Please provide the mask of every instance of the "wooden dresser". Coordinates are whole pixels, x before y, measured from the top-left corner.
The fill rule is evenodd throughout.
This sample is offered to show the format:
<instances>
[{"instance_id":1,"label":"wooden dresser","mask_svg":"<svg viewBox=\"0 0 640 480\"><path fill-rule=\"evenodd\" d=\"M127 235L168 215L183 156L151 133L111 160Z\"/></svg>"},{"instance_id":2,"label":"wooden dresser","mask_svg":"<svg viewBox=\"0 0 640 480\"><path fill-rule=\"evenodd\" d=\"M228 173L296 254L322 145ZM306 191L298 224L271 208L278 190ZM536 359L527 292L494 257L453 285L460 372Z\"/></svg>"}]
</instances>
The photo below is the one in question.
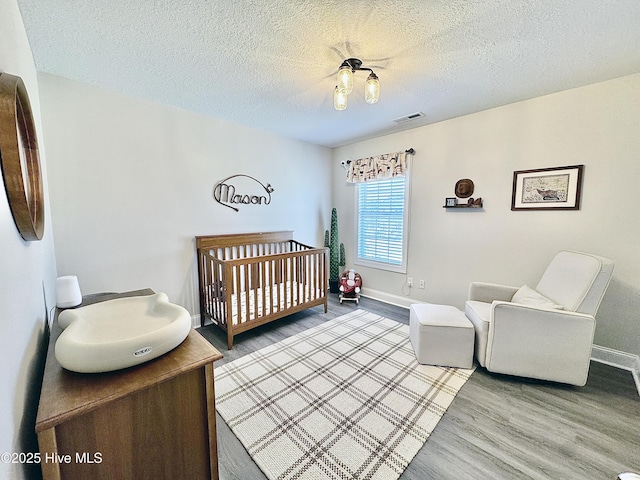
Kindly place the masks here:
<instances>
[{"instance_id":1,"label":"wooden dresser","mask_svg":"<svg viewBox=\"0 0 640 480\"><path fill-rule=\"evenodd\" d=\"M223 356L193 328L181 345L164 355L147 363L114 372L95 374L81 374L64 370L55 359L54 344L61 331L57 324L56 314L47 356L41 396L36 421L41 463L44 479L137 479L218 479L214 393L214 362ZM151 289L120 294L108 294L85 297L82 305L128 296L154 294Z\"/></svg>"}]
</instances>

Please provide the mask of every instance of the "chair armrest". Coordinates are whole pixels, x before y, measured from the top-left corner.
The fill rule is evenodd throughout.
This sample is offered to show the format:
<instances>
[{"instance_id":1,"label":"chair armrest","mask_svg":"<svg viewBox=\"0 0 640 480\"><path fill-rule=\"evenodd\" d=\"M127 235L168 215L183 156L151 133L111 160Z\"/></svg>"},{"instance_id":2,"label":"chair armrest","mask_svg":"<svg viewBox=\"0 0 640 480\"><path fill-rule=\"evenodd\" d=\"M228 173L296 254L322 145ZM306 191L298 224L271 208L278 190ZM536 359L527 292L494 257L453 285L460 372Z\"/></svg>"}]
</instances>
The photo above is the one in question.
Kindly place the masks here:
<instances>
[{"instance_id":1,"label":"chair armrest","mask_svg":"<svg viewBox=\"0 0 640 480\"><path fill-rule=\"evenodd\" d=\"M487 344L486 367L490 371L555 381L577 385L586 384L595 329L595 319L592 315L553 309L541 309L514 303L497 301L493 303Z\"/></svg>"},{"instance_id":2,"label":"chair armrest","mask_svg":"<svg viewBox=\"0 0 640 480\"><path fill-rule=\"evenodd\" d=\"M547 335L554 332L570 331L575 335L578 328L583 328L590 332L595 329L595 319L592 315L558 309L546 309L515 303L503 301L494 301L492 304L492 324L496 329L499 326L508 326L513 327L516 322L520 322L522 327L536 331L542 330Z\"/></svg>"},{"instance_id":3,"label":"chair armrest","mask_svg":"<svg viewBox=\"0 0 640 480\"><path fill-rule=\"evenodd\" d=\"M506 286L502 285L482 282L473 282L470 284L469 291L468 300L488 303L492 303L494 301L500 301L509 302L513 296L517 291L519 287Z\"/></svg>"}]
</instances>

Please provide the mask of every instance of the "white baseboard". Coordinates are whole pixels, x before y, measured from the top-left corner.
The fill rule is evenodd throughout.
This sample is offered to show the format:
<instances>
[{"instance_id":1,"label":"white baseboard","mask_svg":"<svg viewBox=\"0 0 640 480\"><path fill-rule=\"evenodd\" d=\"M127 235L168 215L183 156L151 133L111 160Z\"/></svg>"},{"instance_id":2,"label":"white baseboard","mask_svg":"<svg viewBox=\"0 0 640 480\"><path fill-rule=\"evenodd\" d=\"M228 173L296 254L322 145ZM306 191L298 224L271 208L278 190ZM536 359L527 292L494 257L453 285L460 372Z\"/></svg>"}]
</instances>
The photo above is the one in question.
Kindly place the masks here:
<instances>
[{"instance_id":1,"label":"white baseboard","mask_svg":"<svg viewBox=\"0 0 640 480\"><path fill-rule=\"evenodd\" d=\"M386 303L397 306L405 308L409 308L411 304L418 303L425 303L408 297L391 294L384 292L364 287L363 287L361 292L361 296L369 298Z\"/></svg>"},{"instance_id":2,"label":"white baseboard","mask_svg":"<svg viewBox=\"0 0 640 480\"><path fill-rule=\"evenodd\" d=\"M601 346L593 345L591 360L602 363L631 372L639 395L640 395L640 358L639 356ZM412 303L426 303L418 300L403 296L395 295L380 291L363 287L361 295L365 297L408 309Z\"/></svg>"},{"instance_id":3,"label":"white baseboard","mask_svg":"<svg viewBox=\"0 0 640 480\"><path fill-rule=\"evenodd\" d=\"M640 358L639 356L597 345L593 345L591 359L594 361L612 366L629 371L631 372L639 395L640 395Z\"/></svg>"}]
</instances>

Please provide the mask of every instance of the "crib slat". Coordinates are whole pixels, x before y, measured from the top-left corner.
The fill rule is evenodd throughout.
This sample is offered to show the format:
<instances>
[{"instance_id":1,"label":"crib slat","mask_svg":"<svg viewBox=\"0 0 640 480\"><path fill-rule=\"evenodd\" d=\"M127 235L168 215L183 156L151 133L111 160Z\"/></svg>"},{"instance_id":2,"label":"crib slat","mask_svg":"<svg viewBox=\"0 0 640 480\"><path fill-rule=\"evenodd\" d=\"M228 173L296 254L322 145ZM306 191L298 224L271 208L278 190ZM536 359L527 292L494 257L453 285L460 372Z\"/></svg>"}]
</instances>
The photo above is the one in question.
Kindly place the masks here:
<instances>
[{"instance_id":1,"label":"crib slat","mask_svg":"<svg viewBox=\"0 0 640 480\"><path fill-rule=\"evenodd\" d=\"M241 286L241 282L240 267L233 265L235 284L236 308L235 307L236 315L236 324L239 325L242 323L243 312L241 306L241 295L242 291Z\"/></svg>"},{"instance_id":2,"label":"crib slat","mask_svg":"<svg viewBox=\"0 0 640 480\"><path fill-rule=\"evenodd\" d=\"M251 291L253 292L254 306L253 315L248 318L254 319L259 317L259 294L258 296L259 289L256 280L253 280L253 285L251 285ZM258 263L250 263L251 279L256 278L258 269L260 264Z\"/></svg>"},{"instance_id":3,"label":"crib slat","mask_svg":"<svg viewBox=\"0 0 640 480\"><path fill-rule=\"evenodd\" d=\"M321 270L322 260L323 256L320 254L315 255L315 263L314 261L315 266L314 277L314 288L319 295L322 290L322 283Z\"/></svg>"},{"instance_id":4,"label":"crib slat","mask_svg":"<svg viewBox=\"0 0 640 480\"><path fill-rule=\"evenodd\" d=\"M295 258L296 268L296 281L295 286L296 284L297 295L296 304L300 304L304 301L303 292L303 286L302 269L303 257L297 256L293 258Z\"/></svg>"},{"instance_id":5,"label":"crib slat","mask_svg":"<svg viewBox=\"0 0 640 480\"><path fill-rule=\"evenodd\" d=\"M279 283L278 279L279 271L279 259L274 257L272 264L272 275L271 280L272 296L273 296L271 305L272 307L272 313L278 312L280 303L279 293Z\"/></svg>"},{"instance_id":6,"label":"crib slat","mask_svg":"<svg viewBox=\"0 0 640 480\"><path fill-rule=\"evenodd\" d=\"M218 266L212 257L207 263L207 273L209 289L209 297L206 308L211 315L215 318L219 318L219 314L218 310L219 304L219 296L221 292L218 291L219 286L218 270Z\"/></svg>"},{"instance_id":7,"label":"crib slat","mask_svg":"<svg viewBox=\"0 0 640 480\"><path fill-rule=\"evenodd\" d=\"M299 297L299 284L298 273L299 257L294 256L292 259L292 306L297 305Z\"/></svg>"},{"instance_id":8,"label":"crib slat","mask_svg":"<svg viewBox=\"0 0 640 480\"><path fill-rule=\"evenodd\" d=\"M309 259L310 261L308 254L303 256L299 257L299 259L301 266L300 270L302 279L301 282L301 292L300 303L304 303L309 301L310 289L308 274L309 264Z\"/></svg>"},{"instance_id":9,"label":"crib slat","mask_svg":"<svg viewBox=\"0 0 640 480\"><path fill-rule=\"evenodd\" d=\"M305 302L313 300L315 296L315 290L313 284L313 267L314 255L312 254L305 257L306 265L304 270L306 275L305 288Z\"/></svg>"},{"instance_id":10,"label":"crib slat","mask_svg":"<svg viewBox=\"0 0 640 480\"><path fill-rule=\"evenodd\" d=\"M208 284L206 273L206 258L203 252L197 252L197 263L198 271L199 287L200 285L199 292L200 316L201 316L201 327L204 326L206 319L206 287Z\"/></svg>"},{"instance_id":11,"label":"crib slat","mask_svg":"<svg viewBox=\"0 0 640 480\"><path fill-rule=\"evenodd\" d=\"M287 259L287 278L289 286L286 291L285 309L290 305L293 305L292 297L293 293L293 267L292 262L293 264L293 258L289 257Z\"/></svg>"},{"instance_id":12,"label":"crib slat","mask_svg":"<svg viewBox=\"0 0 640 480\"><path fill-rule=\"evenodd\" d=\"M267 305L266 278L266 271L267 265L265 261L260 262L260 280L259 287L262 292L262 299L261 306L263 315L267 314L266 305Z\"/></svg>"},{"instance_id":13,"label":"crib slat","mask_svg":"<svg viewBox=\"0 0 640 480\"><path fill-rule=\"evenodd\" d=\"M251 304L250 298L249 279L250 279L249 272L249 264L244 262L242 272L243 277L242 286L244 295L243 310L244 322L251 320L250 312Z\"/></svg>"}]
</instances>

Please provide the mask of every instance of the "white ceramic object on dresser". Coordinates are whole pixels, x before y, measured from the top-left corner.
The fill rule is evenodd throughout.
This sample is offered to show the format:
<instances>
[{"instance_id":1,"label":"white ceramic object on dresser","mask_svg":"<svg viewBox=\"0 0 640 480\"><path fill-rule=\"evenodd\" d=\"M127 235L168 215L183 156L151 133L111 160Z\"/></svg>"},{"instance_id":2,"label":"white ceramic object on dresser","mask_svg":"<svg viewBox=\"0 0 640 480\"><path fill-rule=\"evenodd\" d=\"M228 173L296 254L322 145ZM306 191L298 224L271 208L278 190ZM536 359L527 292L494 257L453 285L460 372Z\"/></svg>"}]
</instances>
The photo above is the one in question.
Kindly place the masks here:
<instances>
[{"instance_id":1,"label":"white ceramic object on dresser","mask_svg":"<svg viewBox=\"0 0 640 480\"><path fill-rule=\"evenodd\" d=\"M73 275L67 275L56 278L56 306L59 308L66 308L78 306L82 303L82 296L78 281L77 276Z\"/></svg>"},{"instance_id":2,"label":"white ceramic object on dresser","mask_svg":"<svg viewBox=\"0 0 640 480\"><path fill-rule=\"evenodd\" d=\"M58 317L58 322L63 331L56 342L55 355L61 366L68 370L84 373L96 373L122 369L146 362L162 355L177 347L187 336L191 327L190 315L183 307L170 303L166 294L158 293L153 295L131 297L115 299L61 312Z\"/></svg>"}]
</instances>

